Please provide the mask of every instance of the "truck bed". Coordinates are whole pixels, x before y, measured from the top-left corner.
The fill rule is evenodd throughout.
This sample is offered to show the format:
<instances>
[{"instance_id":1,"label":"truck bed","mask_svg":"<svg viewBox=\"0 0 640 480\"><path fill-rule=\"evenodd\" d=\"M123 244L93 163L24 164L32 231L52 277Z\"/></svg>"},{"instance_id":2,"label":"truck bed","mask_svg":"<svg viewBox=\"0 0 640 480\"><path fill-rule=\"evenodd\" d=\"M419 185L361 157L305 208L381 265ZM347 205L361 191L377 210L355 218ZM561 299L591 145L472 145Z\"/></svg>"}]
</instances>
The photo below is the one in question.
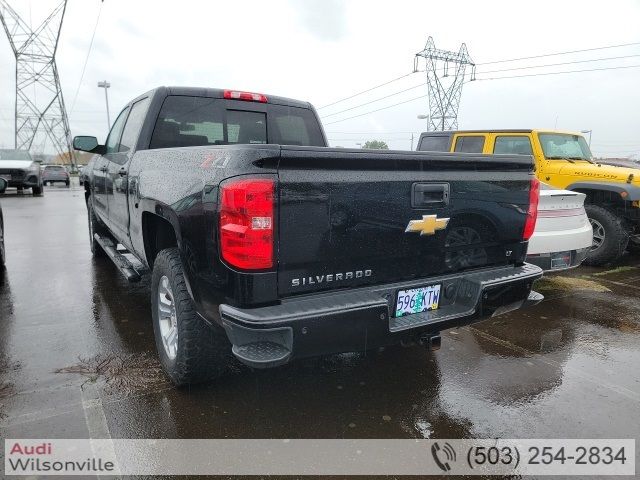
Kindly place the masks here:
<instances>
[{"instance_id":1,"label":"truck bed","mask_svg":"<svg viewBox=\"0 0 640 480\"><path fill-rule=\"evenodd\" d=\"M178 216L194 214L196 208L217 212L220 181L238 175L268 175L275 179L277 208L275 268L252 277L265 279L275 275L274 287L260 288L261 280L247 288L260 289L261 295L250 292L232 300L240 306L246 301L263 304L291 296L323 291L395 282L486 267L522 263L526 252L522 236L529 199L529 185L533 177L531 159L519 156L484 156L426 152L382 151L269 145L251 146L228 146L175 148L137 152L131 164L130 179L138 182L141 199L153 199L175 207L187 202L189 210L180 209ZM214 214L206 217L204 227L213 233L198 241L211 244L194 245L198 251L213 253L219 258L209 260L202 276L208 284L211 268L220 277L240 278L243 272L220 261L216 219ZM432 232L407 231L410 222L421 222L425 216L447 221L446 227ZM171 188L167 188L167 169L172 171ZM185 222L186 230L196 228L192 222ZM205 287L203 294L216 289Z\"/></svg>"}]
</instances>

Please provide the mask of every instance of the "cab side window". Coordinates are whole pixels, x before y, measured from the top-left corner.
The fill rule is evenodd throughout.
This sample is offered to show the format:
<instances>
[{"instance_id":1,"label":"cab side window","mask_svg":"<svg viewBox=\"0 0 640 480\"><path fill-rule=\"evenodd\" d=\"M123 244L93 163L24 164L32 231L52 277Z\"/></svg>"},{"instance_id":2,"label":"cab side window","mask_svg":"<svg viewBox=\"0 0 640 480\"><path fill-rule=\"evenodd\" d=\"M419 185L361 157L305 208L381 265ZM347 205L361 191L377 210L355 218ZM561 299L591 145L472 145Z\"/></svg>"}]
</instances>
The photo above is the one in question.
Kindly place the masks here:
<instances>
[{"instance_id":1,"label":"cab side window","mask_svg":"<svg viewBox=\"0 0 640 480\"><path fill-rule=\"evenodd\" d=\"M497 136L495 140L494 149L493 153L499 154L533 155L530 139L526 136Z\"/></svg>"},{"instance_id":2,"label":"cab side window","mask_svg":"<svg viewBox=\"0 0 640 480\"><path fill-rule=\"evenodd\" d=\"M454 151L464 153L482 153L484 148L485 140L485 136L481 135L476 135L472 136L461 136L457 137Z\"/></svg>"},{"instance_id":3,"label":"cab side window","mask_svg":"<svg viewBox=\"0 0 640 480\"><path fill-rule=\"evenodd\" d=\"M119 115L114 123L108 136L107 140L105 144L106 150L106 154L115 153L119 151L119 147L120 139L127 116L129 109L127 106Z\"/></svg>"},{"instance_id":4,"label":"cab side window","mask_svg":"<svg viewBox=\"0 0 640 480\"><path fill-rule=\"evenodd\" d=\"M146 115L147 107L149 103L149 98L145 98L137 102L132 106L125 125L119 147L118 152L127 152L135 148L137 139Z\"/></svg>"}]
</instances>

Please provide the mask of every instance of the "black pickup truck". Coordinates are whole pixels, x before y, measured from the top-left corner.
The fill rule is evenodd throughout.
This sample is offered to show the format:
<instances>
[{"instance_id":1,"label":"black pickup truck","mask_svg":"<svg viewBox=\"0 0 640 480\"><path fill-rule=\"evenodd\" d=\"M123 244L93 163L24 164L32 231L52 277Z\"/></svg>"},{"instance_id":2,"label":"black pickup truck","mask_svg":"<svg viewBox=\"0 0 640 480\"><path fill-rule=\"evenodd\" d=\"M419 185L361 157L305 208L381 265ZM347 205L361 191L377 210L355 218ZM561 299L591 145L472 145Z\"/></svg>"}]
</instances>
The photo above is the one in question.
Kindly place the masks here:
<instances>
[{"instance_id":1,"label":"black pickup truck","mask_svg":"<svg viewBox=\"0 0 640 480\"><path fill-rule=\"evenodd\" d=\"M273 367L301 357L371 349L402 342L418 341L438 347L440 330L473 322L539 301L542 297L531 290L533 281L541 276L540 268L524 263L528 239L534 229L538 187L528 156L493 156L327 148L326 138L314 108L309 103L268 95L217 89L159 87L135 99L120 112L103 146L93 137L75 137L74 148L96 153L83 172L92 252L97 256L107 254L131 282L140 279L141 270L151 270L151 305L157 348L164 370L177 386L216 377L236 358L253 367ZM139 261L129 262L123 248Z\"/></svg>"}]
</instances>

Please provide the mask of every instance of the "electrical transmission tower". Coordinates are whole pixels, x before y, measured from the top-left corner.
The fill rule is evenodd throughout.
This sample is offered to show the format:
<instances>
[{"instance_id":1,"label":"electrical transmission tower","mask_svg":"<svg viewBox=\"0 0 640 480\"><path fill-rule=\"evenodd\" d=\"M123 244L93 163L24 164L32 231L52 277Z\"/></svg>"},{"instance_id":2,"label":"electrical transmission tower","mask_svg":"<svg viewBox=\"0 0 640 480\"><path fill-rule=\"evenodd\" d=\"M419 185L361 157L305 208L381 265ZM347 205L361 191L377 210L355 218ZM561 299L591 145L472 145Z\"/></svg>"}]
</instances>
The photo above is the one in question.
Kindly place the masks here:
<instances>
[{"instance_id":1,"label":"electrical transmission tower","mask_svg":"<svg viewBox=\"0 0 640 480\"><path fill-rule=\"evenodd\" d=\"M15 136L15 148L29 150L36 154L43 154L46 148L52 149L66 162L75 164L73 151L71 144L69 124L64 102L55 58L67 1L62 0L52 12L34 31L5 0L0 0L0 18L16 59Z\"/></svg>"},{"instance_id":2,"label":"electrical transmission tower","mask_svg":"<svg viewBox=\"0 0 640 480\"><path fill-rule=\"evenodd\" d=\"M471 66L471 80L475 80L475 64L469 55L465 44L463 43L458 52L447 51L435 48L433 38L429 37L424 49L415 55L414 64L414 71L418 71L419 58L425 58L426 66L429 106L429 119L428 130L454 130L458 128L457 116L467 67ZM450 75L450 69L453 69L453 76ZM444 80L450 78L453 80Z\"/></svg>"}]
</instances>

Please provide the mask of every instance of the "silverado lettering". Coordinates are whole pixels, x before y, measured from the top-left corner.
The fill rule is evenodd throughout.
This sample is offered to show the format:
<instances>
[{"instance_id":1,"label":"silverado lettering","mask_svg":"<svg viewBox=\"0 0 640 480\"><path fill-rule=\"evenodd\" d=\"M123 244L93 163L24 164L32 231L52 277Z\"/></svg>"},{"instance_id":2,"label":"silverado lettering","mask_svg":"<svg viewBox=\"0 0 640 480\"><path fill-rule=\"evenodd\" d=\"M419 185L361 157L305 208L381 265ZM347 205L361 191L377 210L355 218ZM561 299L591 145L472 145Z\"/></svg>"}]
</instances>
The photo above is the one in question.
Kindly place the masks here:
<instances>
[{"instance_id":1,"label":"silverado lettering","mask_svg":"<svg viewBox=\"0 0 640 480\"><path fill-rule=\"evenodd\" d=\"M531 158L513 155L479 156L416 152L329 148L315 109L307 102L256 93L201 88L159 87L129 102L117 117L103 146L93 137L75 137L74 148L95 153L83 172L92 254L105 256L132 282L149 272L152 322L161 366L176 386L217 378L236 360L257 368L276 367L296 358L369 349L418 340L435 345L441 330L477 321L542 300L530 287L542 270L524 262L528 240L535 224L538 189ZM438 219L436 228L426 228L428 236L404 231L415 218ZM134 266L121 252L131 253L144 268Z\"/></svg>"},{"instance_id":2,"label":"silverado lettering","mask_svg":"<svg viewBox=\"0 0 640 480\"><path fill-rule=\"evenodd\" d=\"M312 284L319 284L325 282L348 280L355 278L372 277L372 270L356 270L356 271L323 275L319 275L292 279L291 282L292 287L297 287L301 285Z\"/></svg>"}]
</instances>

